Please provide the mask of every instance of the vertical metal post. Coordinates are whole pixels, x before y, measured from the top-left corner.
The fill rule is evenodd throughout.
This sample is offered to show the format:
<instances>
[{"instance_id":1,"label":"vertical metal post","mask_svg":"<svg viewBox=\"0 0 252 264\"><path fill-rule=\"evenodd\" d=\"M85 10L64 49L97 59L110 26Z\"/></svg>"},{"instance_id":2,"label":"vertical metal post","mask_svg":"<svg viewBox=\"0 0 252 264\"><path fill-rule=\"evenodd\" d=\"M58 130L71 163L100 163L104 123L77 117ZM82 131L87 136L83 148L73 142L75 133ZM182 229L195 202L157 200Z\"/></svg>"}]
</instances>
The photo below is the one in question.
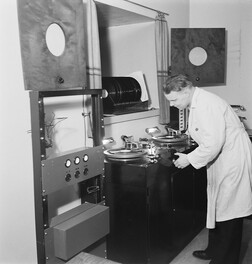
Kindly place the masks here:
<instances>
[{"instance_id":1,"label":"vertical metal post","mask_svg":"<svg viewBox=\"0 0 252 264\"><path fill-rule=\"evenodd\" d=\"M100 94L94 94L96 95L92 95L92 110L93 128L94 133L93 137L94 141L94 146L100 145L102 144L102 140L104 136L105 132L104 131L104 123L103 114L102 95Z\"/></svg>"},{"instance_id":2,"label":"vertical metal post","mask_svg":"<svg viewBox=\"0 0 252 264\"><path fill-rule=\"evenodd\" d=\"M35 215L36 227L37 258L38 263L42 264L46 263L45 255L44 240L44 234L45 210L46 200L43 196L42 183L41 179L42 177L41 166L41 162L45 157L44 136L45 138L44 125L44 119L43 112L44 114L43 98L40 97L40 93L36 91L30 91L30 99L31 121L32 140L33 158L34 184Z\"/></svg>"}]
</instances>

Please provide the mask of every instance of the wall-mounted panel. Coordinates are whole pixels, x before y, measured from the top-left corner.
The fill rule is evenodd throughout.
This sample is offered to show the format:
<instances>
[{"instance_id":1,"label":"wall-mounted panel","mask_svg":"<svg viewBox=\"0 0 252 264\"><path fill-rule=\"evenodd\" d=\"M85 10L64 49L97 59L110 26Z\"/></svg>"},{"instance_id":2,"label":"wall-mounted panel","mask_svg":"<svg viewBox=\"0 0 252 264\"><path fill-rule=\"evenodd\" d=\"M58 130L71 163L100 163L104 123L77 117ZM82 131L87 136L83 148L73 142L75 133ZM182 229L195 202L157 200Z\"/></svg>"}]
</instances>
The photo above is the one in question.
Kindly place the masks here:
<instances>
[{"instance_id":1,"label":"wall-mounted panel","mask_svg":"<svg viewBox=\"0 0 252 264\"><path fill-rule=\"evenodd\" d=\"M44 0L46 1L35 0L31 1L27 0L18 0L18 12L20 39L22 60L25 86L25 90L46 90L65 89L85 86L86 76L86 70L84 46L84 32L83 28L84 22L83 4L81 0L74 0L70 1L64 0Z\"/></svg>"},{"instance_id":2,"label":"wall-mounted panel","mask_svg":"<svg viewBox=\"0 0 252 264\"><path fill-rule=\"evenodd\" d=\"M182 73L188 75L192 81L194 85L201 87L202 86L209 86L225 84L226 60L226 53L225 28L171 28L171 71L173 75Z\"/></svg>"}]
</instances>

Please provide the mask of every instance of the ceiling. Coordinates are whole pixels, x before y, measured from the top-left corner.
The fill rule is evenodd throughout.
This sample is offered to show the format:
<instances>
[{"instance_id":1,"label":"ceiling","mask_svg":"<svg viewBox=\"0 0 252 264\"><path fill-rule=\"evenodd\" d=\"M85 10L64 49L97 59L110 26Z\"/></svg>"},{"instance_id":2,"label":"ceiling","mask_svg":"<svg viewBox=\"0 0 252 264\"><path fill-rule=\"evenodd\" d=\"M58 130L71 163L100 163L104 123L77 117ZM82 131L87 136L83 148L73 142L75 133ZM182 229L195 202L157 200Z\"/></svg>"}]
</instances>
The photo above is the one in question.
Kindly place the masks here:
<instances>
[{"instance_id":1,"label":"ceiling","mask_svg":"<svg viewBox=\"0 0 252 264\"><path fill-rule=\"evenodd\" d=\"M99 27L109 27L125 25L139 23L149 22L154 20L153 18L134 12L125 10L120 8L109 5L107 5L103 3L96 2L95 1L97 10Z\"/></svg>"}]
</instances>

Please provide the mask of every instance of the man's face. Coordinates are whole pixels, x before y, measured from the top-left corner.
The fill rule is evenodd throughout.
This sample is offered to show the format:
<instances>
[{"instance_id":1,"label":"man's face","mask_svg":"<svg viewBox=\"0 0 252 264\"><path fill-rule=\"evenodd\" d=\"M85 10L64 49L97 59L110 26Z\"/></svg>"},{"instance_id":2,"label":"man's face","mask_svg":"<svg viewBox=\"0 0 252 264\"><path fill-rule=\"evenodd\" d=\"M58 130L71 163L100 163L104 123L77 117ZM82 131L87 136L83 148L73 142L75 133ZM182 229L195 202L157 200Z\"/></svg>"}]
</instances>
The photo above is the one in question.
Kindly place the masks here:
<instances>
[{"instance_id":1,"label":"man's face","mask_svg":"<svg viewBox=\"0 0 252 264\"><path fill-rule=\"evenodd\" d=\"M181 110L184 109L189 106L190 102L190 95L188 91L189 90L184 90L180 91L172 91L168 94L165 94L165 97L169 100L170 104L170 106L173 106Z\"/></svg>"}]
</instances>

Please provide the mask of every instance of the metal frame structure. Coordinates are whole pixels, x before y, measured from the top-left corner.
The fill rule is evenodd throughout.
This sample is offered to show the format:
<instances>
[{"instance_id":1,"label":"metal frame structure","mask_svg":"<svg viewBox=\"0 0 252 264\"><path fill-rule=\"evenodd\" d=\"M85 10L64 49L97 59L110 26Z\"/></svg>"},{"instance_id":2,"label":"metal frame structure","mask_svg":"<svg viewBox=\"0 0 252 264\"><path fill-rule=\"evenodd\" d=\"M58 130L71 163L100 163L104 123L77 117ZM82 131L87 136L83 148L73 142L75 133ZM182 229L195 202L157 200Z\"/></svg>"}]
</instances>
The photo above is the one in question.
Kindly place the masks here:
<instances>
[{"instance_id":1,"label":"metal frame structure","mask_svg":"<svg viewBox=\"0 0 252 264\"><path fill-rule=\"evenodd\" d=\"M46 233L45 230L49 227L48 218L48 206L47 195L43 194L42 177L42 161L46 159L45 132L45 127L44 98L47 97L58 97L63 96L86 95L91 95L92 110L93 128L94 133L93 138L93 142L94 146L102 145L102 139L104 136L104 122L103 118L102 95L102 89L68 89L70 90L36 91L30 91L31 126L32 134L33 161L34 179L34 191L36 230L37 254L38 264L44 264L48 261L45 252L45 237Z\"/></svg>"}]
</instances>

